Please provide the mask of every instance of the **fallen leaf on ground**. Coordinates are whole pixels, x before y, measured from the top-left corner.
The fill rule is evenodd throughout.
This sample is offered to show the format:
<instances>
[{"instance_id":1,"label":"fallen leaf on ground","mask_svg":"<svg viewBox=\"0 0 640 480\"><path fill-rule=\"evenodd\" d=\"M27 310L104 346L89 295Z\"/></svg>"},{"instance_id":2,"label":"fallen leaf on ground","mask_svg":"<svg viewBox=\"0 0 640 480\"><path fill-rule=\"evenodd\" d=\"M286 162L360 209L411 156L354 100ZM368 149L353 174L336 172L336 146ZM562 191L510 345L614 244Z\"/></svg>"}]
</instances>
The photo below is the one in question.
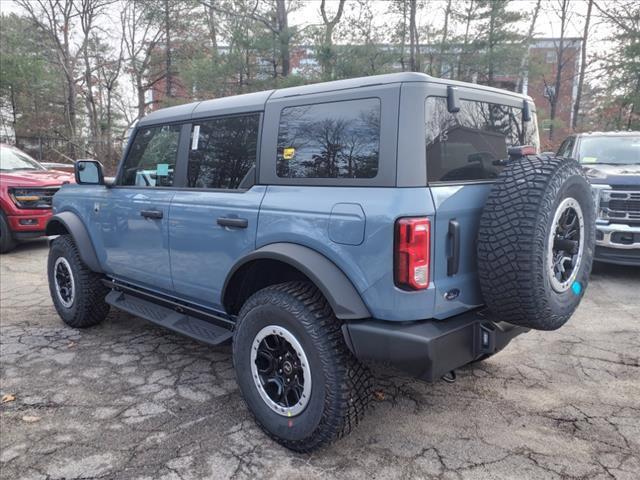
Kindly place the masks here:
<instances>
[{"instance_id":1,"label":"fallen leaf on ground","mask_svg":"<svg viewBox=\"0 0 640 480\"><path fill-rule=\"evenodd\" d=\"M16 400L16 399L15 395L11 394L6 394L4 395L3 395L0 401L1 404L12 402Z\"/></svg>"},{"instance_id":2,"label":"fallen leaf on ground","mask_svg":"<svg viewBox=\"0 0 640 480\"><path fill-rule=\"evenodd\" d=\"M384 391L379 390L374 392L374 398L378 401L382 401L385 399L385 395Z\"/></svg>"},{"instance_id":3,"label":"fallen leaf on ground","mask_svg":"<svg viewBox=\"0 0 640 480\"><path fill-rule=\"evenodd\" d=\"M37 416L26 415L22 417L22 420L28 423L33 423L39 421L41 418Z\"/></svg>"}]
</instances>

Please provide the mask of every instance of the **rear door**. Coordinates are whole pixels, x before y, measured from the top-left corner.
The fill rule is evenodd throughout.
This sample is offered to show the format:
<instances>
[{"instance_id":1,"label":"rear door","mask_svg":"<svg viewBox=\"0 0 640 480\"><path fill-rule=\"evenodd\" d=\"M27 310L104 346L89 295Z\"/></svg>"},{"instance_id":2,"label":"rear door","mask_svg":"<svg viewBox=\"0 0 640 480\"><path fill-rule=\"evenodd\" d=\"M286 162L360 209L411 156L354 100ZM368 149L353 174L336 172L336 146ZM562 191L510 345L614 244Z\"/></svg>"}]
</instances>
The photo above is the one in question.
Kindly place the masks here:
<instances>
[{"instance_id":1,"label":"rear door","mask_svg":"<svg viewBox=\"0 0 640 480\"><path fill-rule=\"evenodd\" d=\"M459 89L460 112L450 113L447 107L446 91L443 86L443 96L429 96L425 103L427 176L435 208L433 276L436 285L435 316L443 318L483 303L477 276L476 257L476 241L480 217L493 182L503 168L496 161L507 158L507 148L516 145L529 144L538 145L535 121L522 122L522 100L516 97L503 96L486 92L479 93L471 89Z\"/></svg>"},{"instance_id":2,"label":"rear door","mask_svg":"<svg viewBox=\"0 0 640 480\"><path fill-rule=\"evenodd\" d=\"M180 296L209 307L221 308L220 294L227 274L237 260L254 249L259 208L267 187L255 185L256 165L261 117L259 113L223 116L194 122L191 129L185 187L176 192L171 205L170 220L171 269L175 291Z\"/></svg>"}]
</instances>

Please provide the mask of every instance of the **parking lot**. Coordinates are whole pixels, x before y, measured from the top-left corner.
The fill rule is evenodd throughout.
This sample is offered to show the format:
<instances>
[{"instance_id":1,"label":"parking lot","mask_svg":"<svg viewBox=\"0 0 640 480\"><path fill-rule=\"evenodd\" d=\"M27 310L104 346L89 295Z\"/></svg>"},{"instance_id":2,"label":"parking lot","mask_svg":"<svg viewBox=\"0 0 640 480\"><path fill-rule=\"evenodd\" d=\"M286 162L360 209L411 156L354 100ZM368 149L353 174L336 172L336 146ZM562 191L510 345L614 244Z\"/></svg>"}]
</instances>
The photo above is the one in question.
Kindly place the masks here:
<instances>
[{"instance_id":1,"label":"parking lot","mask_svg":"<svg viewBox=\"0 0 640 480\"><path fill-rule=\"evenodd\" d=\"M640 273L632 268L598 266L579 310L565 327L555 332L535 332L519 337L503 352L483 363L459 370L457 383L426 384L379 371L373 411L349 437L312 455L296 455L274 444L257 428L242 401L234 378L229 347L211 348L163 330L126 314L113 312L102 326L82 331L65 327L50 302L46 276L47 241L34 241L0 258L1 396L0 477L8 479L136 478L155 479L236 478L534 478L637 478L640 471Z\"/></svg>"}]
</instances>

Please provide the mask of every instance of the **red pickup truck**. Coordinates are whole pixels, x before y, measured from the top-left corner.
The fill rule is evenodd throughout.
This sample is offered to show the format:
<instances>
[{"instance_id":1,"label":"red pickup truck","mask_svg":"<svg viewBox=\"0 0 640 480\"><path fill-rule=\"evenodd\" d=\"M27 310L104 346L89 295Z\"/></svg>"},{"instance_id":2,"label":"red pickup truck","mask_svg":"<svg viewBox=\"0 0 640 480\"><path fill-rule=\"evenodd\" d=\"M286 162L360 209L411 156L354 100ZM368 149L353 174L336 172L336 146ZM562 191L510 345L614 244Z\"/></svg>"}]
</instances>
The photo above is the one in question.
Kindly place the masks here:
<instances>
[{"instance_id":1,"label":"red pickup truck","mask_svg":"<svg viewBox=\"0 0 640 480\"><path fill-rule=\"evenodd\" d=\"M51 207L52 197L62 184L75 181L73 175L69 173L47 169L21 150L4 144L0 144L0 254L10 251L18 241L28 238L43 236L46 224L52 213Z\"/></svg>"}]
</instances>

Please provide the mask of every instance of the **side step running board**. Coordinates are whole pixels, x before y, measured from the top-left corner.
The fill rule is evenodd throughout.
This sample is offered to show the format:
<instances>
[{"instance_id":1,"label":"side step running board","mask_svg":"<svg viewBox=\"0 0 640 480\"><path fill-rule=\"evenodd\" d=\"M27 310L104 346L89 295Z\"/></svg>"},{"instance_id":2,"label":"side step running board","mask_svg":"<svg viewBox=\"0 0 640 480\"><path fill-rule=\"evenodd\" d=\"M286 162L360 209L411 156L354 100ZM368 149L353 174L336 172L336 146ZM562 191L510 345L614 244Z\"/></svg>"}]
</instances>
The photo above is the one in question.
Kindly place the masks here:
<instances>
[{"instance_id":1,"label":"side step running board","mask_svg":"<svg viewBox=\"0 0 640 480\"><path fill-rule=\"evenodd\" d=\"M219 345L231 339L233 334L231 330L197 318L154 303L132 295L119 291L112 290L105 298L106 302L114 307L159 325L210 345Z\"/></svg>"}]
</instances>

